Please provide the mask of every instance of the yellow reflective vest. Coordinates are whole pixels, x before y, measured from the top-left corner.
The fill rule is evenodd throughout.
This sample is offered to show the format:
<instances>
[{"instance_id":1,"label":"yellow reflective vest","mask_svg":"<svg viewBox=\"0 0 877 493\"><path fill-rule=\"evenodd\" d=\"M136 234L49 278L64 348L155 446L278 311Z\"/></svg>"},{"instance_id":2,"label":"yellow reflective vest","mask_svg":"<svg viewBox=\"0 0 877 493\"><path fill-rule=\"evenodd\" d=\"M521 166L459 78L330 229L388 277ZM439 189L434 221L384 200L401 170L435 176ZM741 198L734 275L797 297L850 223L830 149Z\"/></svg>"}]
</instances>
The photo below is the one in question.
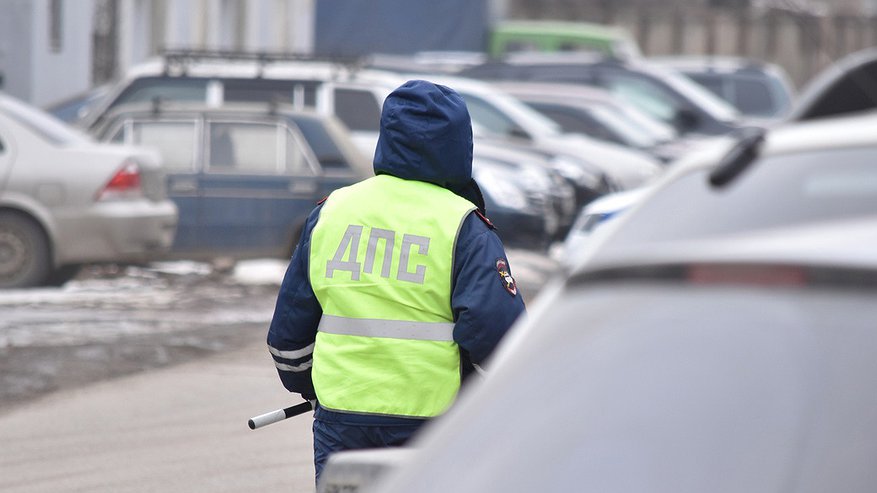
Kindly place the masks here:
<instances>
[{"instance_id":1,"label":"yellow reflective vest","mask_svg":"<svg viewBox=\"0 0 877 493\"><path fill-rule=\"evenodd\" d=\"M312 232L309 256L309 276L312 287L323 311L314 348L312 378L320 405L330 410L409 417L432 417L443 413L453 401L460 387L460 353L453 337L453 318L451 297L455 242L464 218L476 208L472 203L437 185L385 175L379 175L352 186L337 190L323 204L318 222Z\"/></svg>"}]
</instances>

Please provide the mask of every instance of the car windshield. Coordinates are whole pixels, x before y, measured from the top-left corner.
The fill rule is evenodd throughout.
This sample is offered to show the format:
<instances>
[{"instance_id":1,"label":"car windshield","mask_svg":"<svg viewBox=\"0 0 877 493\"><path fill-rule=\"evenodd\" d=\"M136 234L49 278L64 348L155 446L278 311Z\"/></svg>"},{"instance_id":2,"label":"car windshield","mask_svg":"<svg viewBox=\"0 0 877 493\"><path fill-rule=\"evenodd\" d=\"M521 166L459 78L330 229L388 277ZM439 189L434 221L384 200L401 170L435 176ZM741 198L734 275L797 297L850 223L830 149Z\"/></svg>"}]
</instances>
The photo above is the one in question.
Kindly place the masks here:
<instances>
[{"instance_id":1,"label":"car windshield","mask_svg":"<svg viewBox=\"0 0 877 493\"><path fill-rule=\"evenodd\" d=\"M877 147L837 149L773 156L755 162L735 180L719 190L708 185L709 169L702 169L687 174L657 190L643 206L632 210L627 222L611 236L609 243L630 245L643 242L703 237L780 226L874 214L877 209L877 167L873 166ZM611 247L600 250L611 251Z\"/></svg>"},{"instance_id":2,"label":"car windshield","mask_svg":"<svg viewBox=\"0 0 877 493\"><path fill-rule=\"evenodd\" d=\"M662 139L645 128L633 122L627 118L625 114L616 111L611 107L607 105L595 105L591 110L593 116L604 125L610 128L617 134L621 135L626 143L635 147L644 148L648 148L656 145L662 142Z\"/></svg>"},{"instance_id":3,"label":"car windshield","mask_svg":"<svg viewBox=\"0 0 877 493\"><path fill-rule=\"evenodd\" d=\"M734 107L711 92L688 78L678 73L668 70L662 72L664 80L679 93L683 94L708 113L718 120L728 122L736 121L740 115Z\"/></svg>"},{"instance_id":4,"label":"car windshield","mask_svg":"<svg viewBox=\"0 0 877 493\"><path fill-rule=\"evenodd\" d=\"M48 141L60 146L70 146L78 144L92 142L88 136L76 130L55 117L41 110L27 106L11 98L3 97L0 101L0 107L5 114L44 138Z\"/></svg>"},{"instance_id":5,"label":"car windshield","mask_svg":"<svg viewBox=\"0 0 877 493\"><path fill-rule=\"evenodd\" d=\"M528 106L519 100L504 94L494 93L490 101L460 89L461 94L465 99L473 121L478 123L492 132L507 136L509 127L518 126L534 137L538 138L555 136L562 134L561 127L549 118Z\"/></svg>"}]
</instances>

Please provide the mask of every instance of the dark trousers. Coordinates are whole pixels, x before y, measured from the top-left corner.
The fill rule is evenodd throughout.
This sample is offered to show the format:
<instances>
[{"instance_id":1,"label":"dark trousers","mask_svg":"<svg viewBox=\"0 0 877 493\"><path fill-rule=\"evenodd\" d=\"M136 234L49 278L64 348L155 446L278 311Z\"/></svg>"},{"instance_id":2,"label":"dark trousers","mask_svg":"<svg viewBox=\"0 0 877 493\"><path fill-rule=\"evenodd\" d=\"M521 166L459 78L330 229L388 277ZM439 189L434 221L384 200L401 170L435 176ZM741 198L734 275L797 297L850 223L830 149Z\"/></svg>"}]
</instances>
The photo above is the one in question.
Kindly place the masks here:
<instances>
[{"instance_id":1,"label":"dark trousers","mask_svg":"<svg viewBox=\"0 0 877 493\"><path fill-rule=\"evenodd\" d=\"M321 420L318 414L313 423L314 449L314 462L317 482L329 456L336 451L400 446L406 443L423 424L424 420L403 420L407 422L393 422L378 424L359 424Z\"/></svg>"}]
</instances>

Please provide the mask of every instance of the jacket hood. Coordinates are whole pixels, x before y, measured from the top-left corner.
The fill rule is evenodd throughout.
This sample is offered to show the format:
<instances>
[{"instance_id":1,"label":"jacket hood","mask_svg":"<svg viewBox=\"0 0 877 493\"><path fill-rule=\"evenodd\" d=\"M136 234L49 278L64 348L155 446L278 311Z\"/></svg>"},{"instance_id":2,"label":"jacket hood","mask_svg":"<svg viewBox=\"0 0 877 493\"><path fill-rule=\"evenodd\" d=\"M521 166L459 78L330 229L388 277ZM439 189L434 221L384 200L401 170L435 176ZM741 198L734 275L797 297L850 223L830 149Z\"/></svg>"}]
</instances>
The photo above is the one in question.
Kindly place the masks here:
<instances>
[{"instance_id":1,"label":"jacket hood","mask_svg":"<svg viewBox=\"0 0 877 493\"><path fill-rule=\"evenodd\" d=\"M389 174L400 178L430 182L455 191L470 184L472 171L473 144L471 120L464 100L457 92L450 88L422 80L410 80L395 90L384 101L381 117L379 136L374 159L374 174Z\"/></svg>"}]
</instances>

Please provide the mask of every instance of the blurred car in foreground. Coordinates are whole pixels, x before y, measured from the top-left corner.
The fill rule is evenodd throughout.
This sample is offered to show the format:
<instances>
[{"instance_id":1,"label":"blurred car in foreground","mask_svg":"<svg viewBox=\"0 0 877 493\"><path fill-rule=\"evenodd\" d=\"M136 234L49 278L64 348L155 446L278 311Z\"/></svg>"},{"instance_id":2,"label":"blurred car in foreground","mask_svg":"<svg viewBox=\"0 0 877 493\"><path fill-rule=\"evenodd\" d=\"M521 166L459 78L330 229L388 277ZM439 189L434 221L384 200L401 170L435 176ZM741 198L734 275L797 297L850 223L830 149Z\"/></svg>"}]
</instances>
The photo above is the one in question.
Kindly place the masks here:
<instances>
[{"instance_id":1,"label":"blurred car in foreground","mask_svg":"<svg viewBox=\"0 0 877 493\"><path fill-rule=\"evenodd\" d=\"M802 90L788 119L792 121L803 121L877 109L877 97L874 93L874 89L877 85L877 47L859 51L843 57L812 78Z\"/></svg>"},{"instance_id":2,"label":"blurred car in foreground","mask_svg":"<svg viewBox=\"0 0 877 493\"><path fill-rule=\"evenodd\" d=\"M730 103L745 117L766 123L784 118L791 109L794 97L794 90L787 73L778 65L746 58L723 56L680 56L649 58L651 62L676 70Z\"/></svg>"},{"instance_id":3,"label":"blurred car in foreground","mask_svg":"<svg viewBox=\"0 0 877 493\"><path fill-rule=\"evenodd\" d=\"M677 242L674 257L651 258L648 253L610 269L582 269L566 280L559 295L547 305L534 308L523 324L532 328L519 338L520 327L515 327L483 384L468 388L454 409L420 434L405 462L365 491L388 493L547 491L653 492L828 491L872 491L877 484L873 458L877 452L877 394L872 381L877 368L877 331L873 330L877 307L877 222L873 217L853 221L800 225L778 242L773 230L749 233L745 245L726 240L709 246Z\"/></svg>"},{"instance_id":4,"label":"blurred car in foreground","mask_svg":"<svg viewBox=\"0 0 877 493\"><path fill-rule=\"evenodd\" d=\"M599 241L589 242L582 253L581 262L604 264L641 249L657 251L660 245L684 239L707 239L751 231L790 227L808 223L846 220L877 215L877 114L835 118L778 127L764 134L753 131L736 142L731 139L677 162L659 182L618 221L607 224L607 233L600 235Z\"/></svg>"},{"instance_id":5,"label":"blurred car in foreground","mask_svg":"<svg viewBox=\"0 0 877 493\"><path fill-rule=\"evenodd\" d=\"M179 207L179 228L169 257L208 260L221 257L238 259L262 257L288 258L294 249L307 216L319 200L337 188L352 184L372 174L372 166L354 145L342 124L334 118L275 105L243 104L213 108L200 103L169 103L121 105L105 116L93 132L100 140L149 146L161 151L168 176L168 194Z\"/></svg>"},{"instance_id":6,"label":"blurred car in foreground","mask_svg":"<svg viewBox=\"0 0 877 493\"><path fill-rule=\"evenodd\" d=\"M139 148L98 144L40 110L8 96L0 94L0 288L14 288L63 283L75 275L80 265L90 263L124 263L150 260L171 246L177 221L177 211L173 203L167 199L163 173L156 153Z\"/></svg>"}]
</instances>

